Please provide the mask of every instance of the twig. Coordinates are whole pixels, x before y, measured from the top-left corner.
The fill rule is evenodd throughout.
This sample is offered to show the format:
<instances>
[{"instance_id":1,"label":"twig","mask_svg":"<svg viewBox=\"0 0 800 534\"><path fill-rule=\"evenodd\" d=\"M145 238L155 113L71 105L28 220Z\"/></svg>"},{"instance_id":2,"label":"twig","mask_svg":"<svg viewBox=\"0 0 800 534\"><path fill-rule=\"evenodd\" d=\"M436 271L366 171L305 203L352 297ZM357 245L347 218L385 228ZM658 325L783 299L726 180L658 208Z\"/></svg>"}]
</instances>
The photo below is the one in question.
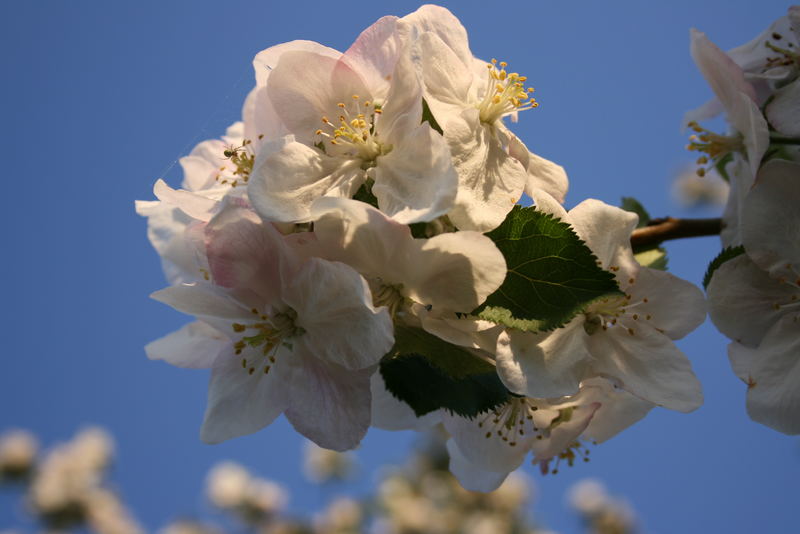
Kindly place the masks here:
<instances>
[{"instance_id":1,"label":"twig","mask_svg":"<svg viewBox=\"0 0 800 534\"><path fill-rule=\"evenodd\" d=\"M654 219L649 222L647 226L634 230L631 236L631 243L634 248L656 245L666 240L693 237L717 235L721 232L722 223L720 218L695 219L682 219L667 217L666 218Z\"/></svg>"}]
</instances>

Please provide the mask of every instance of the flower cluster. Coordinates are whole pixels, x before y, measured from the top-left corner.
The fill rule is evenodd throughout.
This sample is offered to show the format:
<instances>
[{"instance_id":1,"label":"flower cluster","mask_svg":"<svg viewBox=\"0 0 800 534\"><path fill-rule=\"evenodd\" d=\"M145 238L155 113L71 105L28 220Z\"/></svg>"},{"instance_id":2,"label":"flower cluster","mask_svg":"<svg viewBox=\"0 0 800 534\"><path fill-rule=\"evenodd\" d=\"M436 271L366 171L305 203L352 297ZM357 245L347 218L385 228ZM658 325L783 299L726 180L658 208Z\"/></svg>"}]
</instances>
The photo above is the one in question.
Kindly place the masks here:
<instances>
[{"instance_id":1,"label":"flower cluster","mask_svg":"<svg viewBox=\"0 0 800 534\"><path fill-rule=\"evenodd\" d=\"M705 151L699 162L704 164L713 159L718 171L731 182L731 190L723 219L722 243L725 249L710 265L706 280L711 318L720 331L732 340L728 350L733 370L747 385L747 409L752 419L787 434L800 434L800 339L798 325L800 318L800 212L796 209L800 198L800 81L800 6L793 6L767 30L751 42L725 53L698 31L692 32L692 52L699 68L718 98L694 114L702 118L722 109L731 127L730 134L723 136L711 133L694 122L689 123L698 135L690 144L691 149Z\"/></svg>"},{"instance_id":2,"label":"flower cluster","mask_svg":"<svg viewBox=\"0 0 800 534\"><path fill-rule=\"evenodd\" d=\"M638 215L591 199L565 210L567 178L562 167L531 152L506 124L539 107L528 79L501 61L474 58L463 25L445 8L427 5L402 18L387 15L365 30L344 53L307 41L291 41L260 52L254 60L256 85L245 101L242 122L233 125L222 140L205 141L183 160L184 188L175 190L159 179L154 189L157 201L137 203L171 285L152 296L197 320L146 347L147 355L181 367L211 368L209 399L200 437L211 444L257 431L283 414L296 430L323 448L341 451L356 448L370 426L401 430L442 423L450 435L451 468L466 488L492 491L531 454L545 472L587 457L586 441L602 442L642 418L655 405L687 413L702 404L702 392L687 358L673 344L705 320L705 303L701 290L667 273L639 263L629 243ZM524 193L536 207L519 206Z\"/></svg>"}]
</instances>

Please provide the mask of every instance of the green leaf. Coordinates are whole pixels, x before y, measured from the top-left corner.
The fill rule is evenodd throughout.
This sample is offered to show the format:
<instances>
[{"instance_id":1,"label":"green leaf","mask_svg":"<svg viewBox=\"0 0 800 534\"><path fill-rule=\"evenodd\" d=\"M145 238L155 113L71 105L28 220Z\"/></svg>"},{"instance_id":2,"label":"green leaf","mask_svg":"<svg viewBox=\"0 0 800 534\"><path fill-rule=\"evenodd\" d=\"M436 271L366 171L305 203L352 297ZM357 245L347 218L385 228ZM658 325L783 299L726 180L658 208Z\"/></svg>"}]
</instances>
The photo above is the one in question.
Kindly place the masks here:
<instances>
[{"instance_id":1,"label":"green leaf","mask_svg":"<svg viewBox=\"0 0 800 534\"><path fill-rule=\"evenodd\" d=\"M432 113L426 100L424 98L422 101L423 110L422 115L422 122L428 122L431 127L441 135L443 135L443 130L436 120Z\"/></svg>"},{"instance_id":2,"label":"green leaf","mask_svg":"<svg viewBox=\"0 0 800 534\"><path fill-rule=\"evenodd\" d=\"M622 197L620 207L627 211L635 213L639 216L639 221L637 225L637 229L645 226L651 221L651 217L647 211L639 201L632 197Z\"/></svg>"},{"instance_id":3,"label":"green leaf","mask_svg":"<svg viewBox=\"0 0 800 534\"><path fill-rule=\"evenodd\" d=\"M506 402L510 395L499 379L494 365L476 355L465 348L453 345L419 328L397 326L395 332L395 345L390 353L385 356L380 365L380 371L389 392L412 408L417 416L442 408L464 417L473 417Z\"/></svg>"},{"instance_id":4,"label":"green leaf","mask_svg":"<svg viewBox=\"0 0 800 534\"><path fill-rule=\"evenodd\" d=\"M520 320L537 322L540 330L550 330L562 326L595 300L611 294L622 294L613 274L600 268L596 257L567 224L552 216L530 207L515 206L501 225L486 235L492 239L505 258L508 270L503 285L472 313L485 318L495 317L498 323L513 327ZM501 313L497 308L508 310Z\"/></svg>"},{"instance_id":5,"label":"green leaf","mask_svg":"<svg viewBox=\"0 0 800 534\"><path fill-rule=\"evenodd\" d=\"M666 249L656 246L635 253L634 257L638 263L644 267L666 271L668 262Z\"/></svg>"},{"instance_id":6,"label":"green leaf","mask_svg":"<svg viewBox=\"0 0 800 534\"><path fill-rule=\"evenodd\" d=\"M703 286L706 290L715 271L726 262L744 253L745 251L742 245L734 247L728 247L722 250L709 264L703 279Z\"/></svg>"}]
</instances>

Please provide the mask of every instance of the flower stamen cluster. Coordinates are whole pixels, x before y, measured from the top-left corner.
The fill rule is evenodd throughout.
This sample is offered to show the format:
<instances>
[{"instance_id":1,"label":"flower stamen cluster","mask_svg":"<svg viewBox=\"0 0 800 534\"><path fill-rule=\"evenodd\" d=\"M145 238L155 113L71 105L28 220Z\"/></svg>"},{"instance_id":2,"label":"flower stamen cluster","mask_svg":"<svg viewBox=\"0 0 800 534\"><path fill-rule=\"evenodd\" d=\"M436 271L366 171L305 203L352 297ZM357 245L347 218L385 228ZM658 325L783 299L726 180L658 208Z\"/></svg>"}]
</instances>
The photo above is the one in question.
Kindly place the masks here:
<instances>
[{"instance_id":1,"label":"flower stamen cluster","mask_svg":"<svg viewBox=\"0 0 800 534\"><path fill-rule=\"evenodd\" d=\"M686 146L686 150L698 152L705 154L699 157L696 162L699 165L711 164L707 167L699 167L696 172L700 177L705 176L709 169L729 154L735 152L742 152L745 150L744 139L742 135L738 133L730 136L720 135L702 127L696 121L692 121L687 125L696 133L689 137L690 143Z\"/></svg>"},{"instance_id":2,"label":"flower stamen cluster","mask_svg":"<svg viewBox=\"0 0 800 534\"><path fill-rule=\"evenodd\" d=\"M507 63L503 61L498 63L496 59L492 59L491 64L486 64L489 72L484 98L477 106L480 111L480 119L483 123L492 124L505 116L515 112L536 108L540 105L532 95L535 89L531 87L525 88L524 83L528 78L515 72L509 73L505 70Z\"/></svg>"}]
</instances>

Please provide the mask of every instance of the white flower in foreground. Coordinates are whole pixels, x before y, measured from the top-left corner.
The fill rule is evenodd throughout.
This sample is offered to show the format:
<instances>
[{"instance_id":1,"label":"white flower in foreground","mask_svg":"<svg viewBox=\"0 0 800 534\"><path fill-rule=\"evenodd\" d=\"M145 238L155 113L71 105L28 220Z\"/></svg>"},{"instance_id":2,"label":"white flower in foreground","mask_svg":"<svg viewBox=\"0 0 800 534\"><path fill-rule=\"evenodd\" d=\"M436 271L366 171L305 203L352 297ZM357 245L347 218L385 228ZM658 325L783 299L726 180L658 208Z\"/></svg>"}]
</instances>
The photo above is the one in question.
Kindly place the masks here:
<instances>
[{"instance_id":1,"label":"white flower in foreground","mask_svg":"<svg viewBox=\"0 0 800 534\"><path fill-rule=\"evenodd\" d=\"M148 356L183 366L212 367L208 406L201 434L202 440L213 443L260 430L283 412L296 430L321 446L336 450L355 448L365 433L370 421L369 379L380 359L393 345L392 323L387 312L373 307L370 291L362 277L343 264L313 258L302 262L272 225L262 223L254 212L229 204L206 227L207 249L214 285L202 283L170 287L153 294L153 298L198 318L201 330L178 332L147 346ZM209 344L198 343L198 337L211 332Z\"/></svg>"},{"instance_id":2,"label":"white flower in foreground","mask_svg":"<svg viewBox=\"0 0 800 534\"><path fill-rule=\"evenodd\" d=\"M402 19L416 27L419 33L420 62L425 86L425 96L435 118L442 128L460 180L455 208L448 214L455 225L462 230L488 231L499 225L524 191L529 194L534 189L543 189L562 202L567 189L567 179L563 168L531 153L504 125L503 118L510 115L514 120L518 113L538 106L532 95L533 89L525 87L526 77L507 72L505 62L487 64L475 59L470 51L466 32L456 17L445 8L427 5Z\"/></svg>"},{"instance_id":3,"label":"white flower in foreground","mask_svg":"<svg viewBox=\"0 0 800 534\"><path fill-rule=\"evenodd\" d=\"M548 471L552 460L556 460L556 470L561 459L571 465L578 458L587 459L588 452L579 440L586 439L599 443L608 439L645 416L653 405L614 387L606 379L594 378L582 383L578 394L560 399L539 399L524 397L514 397L506 404L473 419L443 413L443 423L453 438L447 443L451 458L450 469L464 487L471 490L487 492L496 489L510 473L520 466L529 452L533 452L533 463L539 463L544 472Z\"/></svg>"},{"instance_id":4,"label":"white flower in foreground","mask_svg":"<svg viewBox=\"0 0 800 534\"><path fill-rule=\"evenodd\" d=\"M715 271L708 288L711 318L719 330L734 341L728 348L733 370L748 385L747 402L748 413L755 420L787 434L800 434L800 305L800 214L797 209L800 198L800 164L771 159L760 171L756 184L746 199L742 221L742 236L746 254L727 261Z\"/></svg>"},{"instance_id":5,"label":"white flower in foreground","mask_svg":"<svg viewBox=\"0 0 800 534\"><path fill-rule=\"evenodd\" d=\"M316 220L314 230L326 258L346 263L362 274L371 284L377 305L387 306L392 314L409 310L411 303L418 303L436 310L456 312L471 312L501 285L506 273L505 259L491 240L482 234L466 231L441 234L428 239L414 239L408 226L401 224L365 203L347 199L321 198L314 205L312 211Z\"/></svg>"},{"instance_id":6,"label":"white flower in foreground","mask_svg":"<svg viewBox=\"0 0 800 534\"><path fill-rule=\"evenodd\" d=\"M323 196L351 198L364 184L370 186L381 210L403 223L432 220L450 210L456 193L457 179L445 141L426 123L422 123L422 91L418 73L410 56L414 50L400 42L396 18L385 17L364 32L348 51L338 57L310 50L285 51L266 82L266 94L290 135L282 149L259 156L249 191L254 207L265 220L289 222L310 220L309 208L314 200Z\"/></svg>"},{"instance_id":7,"label":"white flower in foreground","mask_svg":"<svg viewBox=\"0 0 800 534\"><path fill-rule=\"evenodd\" d=\"M498 374L510 391L533 397L552 397L577 393L579 382L589 377L602 376L609 378L618 386L643 399L668 408L686 412L696 409L702 402L701 387L687 358L673 343L699 326L705 318L705 304L702 292L695 286L668 273L638 266L631 251L630 236L637 223L637 215L592 199L583 202L567 213L555 202L542 194L536 197L537 208L551 213L569 224L597 257L601 267L614 273L623 295L596 300L565 326L548 333L531 333L509 330L499 336L496 355Z\"/></svg>"}]
</instances>

